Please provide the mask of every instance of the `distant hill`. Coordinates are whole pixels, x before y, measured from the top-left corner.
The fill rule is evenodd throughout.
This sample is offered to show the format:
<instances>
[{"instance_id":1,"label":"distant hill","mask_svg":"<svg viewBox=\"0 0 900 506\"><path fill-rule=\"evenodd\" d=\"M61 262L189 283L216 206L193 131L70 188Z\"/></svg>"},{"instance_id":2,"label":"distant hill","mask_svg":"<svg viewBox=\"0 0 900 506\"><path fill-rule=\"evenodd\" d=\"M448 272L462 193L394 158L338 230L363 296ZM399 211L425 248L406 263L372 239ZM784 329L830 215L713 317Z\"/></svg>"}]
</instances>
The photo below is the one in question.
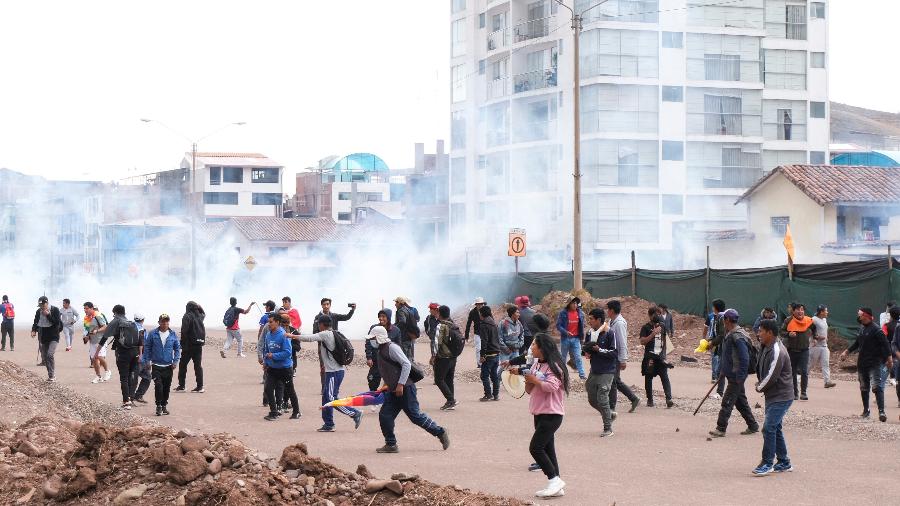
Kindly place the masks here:
<instances>
[{"instance_id":1,"label":"distant hill","mask_svg":"<svg viewBox=\"0 0 900 506\"><path fill-rule=\"evenodd\" d=\"M893 113L868 109L832 102L831 107L831 135L833 143L850 143L874 149L900 150L900 113Z\"/></svg>"}]
</instances>

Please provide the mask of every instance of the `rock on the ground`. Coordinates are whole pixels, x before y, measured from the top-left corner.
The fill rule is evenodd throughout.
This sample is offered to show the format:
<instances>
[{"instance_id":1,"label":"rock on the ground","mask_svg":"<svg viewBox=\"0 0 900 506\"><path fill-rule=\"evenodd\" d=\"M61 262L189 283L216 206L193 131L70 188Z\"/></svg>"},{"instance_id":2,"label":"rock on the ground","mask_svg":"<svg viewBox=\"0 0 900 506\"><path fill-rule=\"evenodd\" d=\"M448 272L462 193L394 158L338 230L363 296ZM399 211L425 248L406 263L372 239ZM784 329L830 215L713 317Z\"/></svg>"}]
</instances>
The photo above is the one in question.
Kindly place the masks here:
<instances>
[{"instance_id":1,"label":"rock on the ground","mask_svg":"<svg viewBox=\"0 0 900 506\"><path fill-rule=\"evenodd\" d=\"M26 439L27 440L22 440L16 448L16 452L22 453L31 457L42 457L47 454L47 449L39 447L33 444L33 443Z\"/></svg>"},{"instance_id":2,"label":"rock on the ground","mask_svg":"<svg viewBox=\"0 0 900 506\"><path fill-rule=\"evenodd\" d=\"M95 471L89 467L83 467L78 469L77 473L73 479L67 483L57 496L56 500L63 501L79 495L95 487L97 483Z\"/></svg>"},{"instance_id":3,"label":"rock on the ground","mask_svg":"<svg viewBox=\"0 0 900 506\"><path fill-rule=\"evenodd\" d=\"M279 462L284 469L301 469L304 462L308 457L308 451L306 445L302 443L298 443L284 448L281 458Z\"/></svg>"},{"instance_id":4,"label":"rock on the ground","mask_svg":"<svg viewBox=\"0 0 900 506\"><path fill-rule=\"evenodd\" d=\"M127 504L143 496L147 489L147 485L142 484L137 486L127 489L118 494L113 501L113 505L118 505Z\"/></svg>"},{"instance_id":5,"label":"rock on the ground","mask_svg":"<svg viewBox=\"0 0 900 506\"><path fill-rule=\"evenodd\" d=\"M32 488L30 488L26 494L20 497L16 500L16 504L26 504L31 501L32 498L36 490L33 486Z\"/></svg>"},{"instance_id":6,"label":"rock on the ground","mask_svg":"<svg viewBox=\"0 0 900 506\"><path fill-rule=\"evenodd\" d=\"M213 459L208 465L207 469L210 475L215 475L219 474L222 470L222 464L221 460L217 459Z\"/></svg>"},{"instance_id":7,"label":"rock on the ground","mask_svg":"<svg viewBox=\"0 0 900 506\"><path fill-rule=\"evenodd\" d=\"M58 475L54 475L47 479L42 486L42 490L44 497L49 498L55 498L59 493L62 486L62 480Z\"/></svg>"},{"instance_id":8,"label":"rock on the ground","mask_svg":"<svg viewBox=\"0 0 900 506\"><path fill-rule=\"evenodd\" d=\"M359 464L356 470L356 474L364 478L371 479L376 477L368 470L368 469L364 464Z\"/></svg>"},{"instance_id":9,"label":"rock on the ground","mask_svg":"<svg viewBox=\"0 0 900 506\"><path fill-rule=\"evenodd\" d=\"M205 458L198 452L192 451L177 460L169 466L169 471L167 476L169 480L181 485L185 485L202 476L207 471L207 464Z\"/></svg>"},{"instance_id":10,"label":"rock on the ground","mask_svg":"<svg viewBox=\"0 0 900 506\"><path fill-rule=\"evenodd\" d=\"M185 438L181 441L180 448L186 453L193 451L201 452L209 447L209 441L205 437L199 436L191 436Z\"/></svg>"}]
</instances>

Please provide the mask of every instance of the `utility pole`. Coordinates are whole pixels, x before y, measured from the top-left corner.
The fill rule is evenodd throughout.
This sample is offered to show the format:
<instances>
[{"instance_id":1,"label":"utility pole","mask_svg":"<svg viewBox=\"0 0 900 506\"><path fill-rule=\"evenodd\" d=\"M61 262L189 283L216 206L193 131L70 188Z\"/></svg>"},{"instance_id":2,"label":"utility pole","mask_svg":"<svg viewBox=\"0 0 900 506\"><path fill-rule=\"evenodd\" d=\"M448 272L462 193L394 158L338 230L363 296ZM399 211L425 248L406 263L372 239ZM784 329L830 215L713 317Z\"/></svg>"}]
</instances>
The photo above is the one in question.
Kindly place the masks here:
<instances>
[{"instance_id":1,"label":"utility pole","mask_svg":"<svg viewBox=\"0 0 900 506\"><path fill-rule=\"evenodd\" d=\"M190 252L191 274L191 290L196 289L196 217L198 204L196 202L195 170L196 166L197 142L192 142L192 155L190 181L191 190L189 195L190 215Z\"/></svg>"},{"instance_id":2,"label":"utility pole","mask_svg":"<svg viewBox=\"0 0 900 506\"><path fill-rule=\"evenodd\" d=\"M583 16L589 11L609 1L603 0L579 13L566 5L560 0L555 0L558 4L570 11L571 15L571 25L573 32L573 108L573 257L573 291L583 290L582 245L581 192L580 150L580 132L580 36L583 26Z\"/></svg>"}]
</instances>

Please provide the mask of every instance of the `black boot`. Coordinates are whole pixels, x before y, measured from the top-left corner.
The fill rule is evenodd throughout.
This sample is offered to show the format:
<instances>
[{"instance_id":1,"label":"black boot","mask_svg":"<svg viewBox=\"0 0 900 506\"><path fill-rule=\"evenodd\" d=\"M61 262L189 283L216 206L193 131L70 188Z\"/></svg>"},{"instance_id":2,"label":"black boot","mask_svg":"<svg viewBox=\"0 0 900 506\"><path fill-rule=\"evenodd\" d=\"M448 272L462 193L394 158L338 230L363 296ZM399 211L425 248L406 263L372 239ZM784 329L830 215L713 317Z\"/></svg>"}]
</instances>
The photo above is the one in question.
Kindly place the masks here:
<instances>
[{"instance_id":1,"label":"black boot","mask_svg":"<svg viewBox=\"0 0 900 506\"><path fill-rule=\"evenodd\" d=\"M156 407L156 416L160 416L162 415L163 407L158 405Z\"/></svg>"}]
</instances>

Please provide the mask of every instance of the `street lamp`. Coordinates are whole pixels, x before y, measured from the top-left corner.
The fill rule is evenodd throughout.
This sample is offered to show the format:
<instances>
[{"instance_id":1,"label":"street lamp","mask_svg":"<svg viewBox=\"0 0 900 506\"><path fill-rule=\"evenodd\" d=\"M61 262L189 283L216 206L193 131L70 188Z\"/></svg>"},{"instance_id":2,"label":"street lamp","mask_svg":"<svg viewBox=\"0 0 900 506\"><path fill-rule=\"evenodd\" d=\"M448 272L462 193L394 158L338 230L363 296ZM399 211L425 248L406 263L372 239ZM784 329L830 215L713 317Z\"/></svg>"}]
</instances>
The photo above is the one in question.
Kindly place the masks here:
<instances>
[{"instance_id":1,"label":"street lamp","mask_svg":"<svg viewBox=\"0 0 900 506\"><path fill-rule=\"evenodd\" d=\"M196 289L196 210L197 206L194 195L196 193L195 176L196 159L198 143L232 126L244 126L247 122L234 122L228 123L195 140L172 128L160 121L147 118L140 118L140 121L146 123L156 123L178 136L188 141L191 145L190 197L189 198L190 214L190 252L191 274L191 289Z\"/></svg>"},{"instance_id":2,"label":"street lamp","mask_svg":"<svg viewBox=\"0 0 900 506\"><path fill-rule=\"evenodd\" d=\"M573 278L573 291L583 290L582 253L581 195L580 149L580 53L580 36L583 26L583 16L589 11L609 1L603 0L578 13L560 0L555 1L560 5L571 12L571 26L573 30L573 56L574 60L573 79L573 118L574 122L573 133L574 140L573 153L573 162L574 166L573 177Z\"/></svg>"}]
</instances>

